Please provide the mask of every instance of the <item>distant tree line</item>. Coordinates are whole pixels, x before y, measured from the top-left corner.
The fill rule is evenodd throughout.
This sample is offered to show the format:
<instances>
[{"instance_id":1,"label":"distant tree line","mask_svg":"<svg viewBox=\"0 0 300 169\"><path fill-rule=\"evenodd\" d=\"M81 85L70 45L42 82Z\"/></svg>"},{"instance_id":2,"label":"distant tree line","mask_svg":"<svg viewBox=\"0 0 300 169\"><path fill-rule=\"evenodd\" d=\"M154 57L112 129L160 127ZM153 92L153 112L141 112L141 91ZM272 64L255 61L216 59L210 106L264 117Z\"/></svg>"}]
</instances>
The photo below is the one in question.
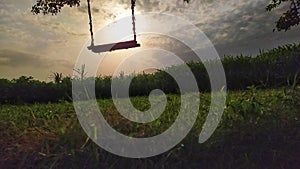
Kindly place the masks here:
<instances>
[{"instance_id":1,"label":"distant tree line","mask_svg":"<svg viewBox=\"0 0 300 169\"><path fill-rule=\"evenodd\" d=\"M296 86L300 84L300 44L294 44L276 48L266 52L262 51L256 57L242 56L235 57L231 56L224 57L222 61L226 75L227 85L228 90L243 90L253 85L259 88L273 88L285 86ZM65 77L60 73L53 73L53 82L45 82L36 80L32 77L21 76L20 78L11 80L4 79L0 79L0 103L8 103L12 104L23 103L48 102L57 102L61 100L68 101L72 101L72 80L76 78ZM130 96L142 96L147 95L154 89L161 89L166 93L179 94L179 89L175 80L163 70L159 70L152 74L139 74L134 77L130 86ZM199 90L202 92L210 92L210 85L209 78L203 63L197 63L193 62L188 64L194 75L198 83ZM111 98L111 81L112 77L108 76L101 76L94 78L96 98ZM167 68L180 72L180 65ZM122 74L119 78L128 78L130 77ZM213 60L209 62L214 62Z\"/></svg>"},{"instance_id":2,"label":"distant tree line","mask_svg":"<svg viewBox=\"0 0 300 169\"><path fill-rule=\"evenodd\" d=\"M61 82L59 83L47 82L35 80L31 77L22 76L17 79L10 80L4 79L0 79L0 103L23 103L46 102L57 102L60 100L71 100L71 82L71 78L69 77L62 78Z\"/></svg>"}]
</instances>

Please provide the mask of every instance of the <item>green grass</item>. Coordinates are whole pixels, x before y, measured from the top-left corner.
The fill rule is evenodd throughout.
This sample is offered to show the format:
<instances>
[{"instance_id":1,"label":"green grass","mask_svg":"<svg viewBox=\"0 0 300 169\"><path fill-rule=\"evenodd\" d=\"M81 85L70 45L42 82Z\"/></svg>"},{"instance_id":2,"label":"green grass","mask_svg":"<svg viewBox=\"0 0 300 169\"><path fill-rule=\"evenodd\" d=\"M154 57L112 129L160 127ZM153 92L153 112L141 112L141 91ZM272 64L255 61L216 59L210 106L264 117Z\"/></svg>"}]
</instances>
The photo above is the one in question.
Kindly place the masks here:
<instances>
[{"instance_id":1,"label":"green grass","mask_svg":"<svg viewBox=\"0 0 300 169\"><path fill-rule=\"evenodd\" d=\"M198 144L198 137L209 107L210 99L210 94L200 94L201 103L198 118L192 130L184 140L171 150L158 156L145 159L132 159L120 157L109 153L100 148L90 140L86 136L78 122L72 103L64 102L53 104L9 105L0 105L0 164L1 168L100 168L129 168L149 169L158 168L175 168L215 169L219 168L226 169L278 169L297 169L300 165L300 89L257 90L253 87L246 91L237 91L229 93L221 123L211 138L203 144ZM136 137L144 137L158 134L167 129L174 121L178 113L180 102L180 97L176 95L167 95L168 101L165 112L158 120L144 125L130 122L119 115L110 99L99 100L99 106L109 124L122 133ZM135 107L141 110L147 110L150 105L147 97L133 97L131 99Z\"/></svg>"}]
</instances>

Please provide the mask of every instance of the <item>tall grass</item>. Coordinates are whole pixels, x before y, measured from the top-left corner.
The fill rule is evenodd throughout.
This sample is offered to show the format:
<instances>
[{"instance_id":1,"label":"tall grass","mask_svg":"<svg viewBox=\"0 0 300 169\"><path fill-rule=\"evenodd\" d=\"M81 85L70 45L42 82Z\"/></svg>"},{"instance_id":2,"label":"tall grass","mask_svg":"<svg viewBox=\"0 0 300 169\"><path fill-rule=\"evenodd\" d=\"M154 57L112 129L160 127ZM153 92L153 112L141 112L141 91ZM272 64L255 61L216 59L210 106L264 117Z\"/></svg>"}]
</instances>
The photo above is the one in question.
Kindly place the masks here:
<instances>
[{"instance_id":1,"label":"tall grass","mask_svg":"<svg viewBox=\"0 0 300 169\"><path fill-rule=\"evenodd\" d=\"M250 169L254 168L275 169L297 169L300 165L300 146L300 89L295 89L259 90L253 87L246 91L230 91L222 120L219 126L211 138L205 144L198 144L198 137L209 108L210 94L201 94L201 103L197 121L189 135L180 143L168 152L155 157L144 159L128 159L111 154L100 148L88 138L79 125L72 104L67 102L52 104L10 105L0 105L0 168L81 168L108 168L112 169L131 168L149 169L156 168L172 168L176 169L191 168L229 169L233 168ZM131 122L121 117L115 108L111 99L99 100L99 107L109 124L121 133L136 137L145 137L158 134L167 129L176 117L176 112L179 108L180 97L176 95L168 95L167 107L162 116L155 122L143 125ZM149 108L149 102L147 97L135 97L131 99L135 106L143 110Z\"/></svg>"}]
</instances>

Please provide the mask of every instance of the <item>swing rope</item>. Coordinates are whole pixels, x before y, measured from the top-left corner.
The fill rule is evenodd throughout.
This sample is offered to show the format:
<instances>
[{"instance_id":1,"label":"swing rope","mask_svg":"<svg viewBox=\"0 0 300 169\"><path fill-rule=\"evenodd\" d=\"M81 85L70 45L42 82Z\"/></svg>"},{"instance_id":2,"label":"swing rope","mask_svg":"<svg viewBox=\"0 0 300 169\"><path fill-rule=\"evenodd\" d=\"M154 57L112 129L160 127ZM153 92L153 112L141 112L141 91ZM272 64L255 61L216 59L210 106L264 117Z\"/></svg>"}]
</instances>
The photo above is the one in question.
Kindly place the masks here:
<instances>
[{"instance_id":1,"label":"swing rope","mask_svg":"<svg viewBox=\"0 0 300 169\"><path fill-rule=\"evenodd\" d=\"M90 4L90 0L87 0L88 5L88 9L89 21L90 30L91 42L91 46L94 46L94 40L93 31L92 18Z\"/></svg>"},{"instance_id":2,"label":"swing rope","mask_svg":"<svg viewBox=\"0 0 300 169\"><path fill-rule=\"evenodd\" d=\"M132 23L133 27L134 41L136 41L136 31L135 20L135 16L134 9L136 0L131 0L131 4L132 16Z\"/></svg>"},{"instance_id":3,"label":"swing rope","mask_svg":"<svg viewBox=\"0 0 300 169\"><path fill-rule=\"evenodd\" d=\"M87 0L88 6L89 23L90 28L89 31L90 29L91 43L92 48L94 45L94 36L93 29L92 16L91 9L90 0ZM134 13L135 4L136 0L131 0L131 3L132 17L133 32L134 36L134 41L136 41L136 33L135 18L135 11Z\"/></svg>"}]
</instances>

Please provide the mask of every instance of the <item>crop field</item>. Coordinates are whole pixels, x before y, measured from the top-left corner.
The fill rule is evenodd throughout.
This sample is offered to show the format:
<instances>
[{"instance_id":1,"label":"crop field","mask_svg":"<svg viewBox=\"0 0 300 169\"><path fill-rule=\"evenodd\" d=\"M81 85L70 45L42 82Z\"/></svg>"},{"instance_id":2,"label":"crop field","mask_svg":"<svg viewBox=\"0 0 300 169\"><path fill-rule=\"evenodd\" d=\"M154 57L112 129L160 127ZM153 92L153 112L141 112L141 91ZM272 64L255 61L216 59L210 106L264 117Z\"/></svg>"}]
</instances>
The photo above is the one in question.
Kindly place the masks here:
<instances>
[{"instance_id":1,"label":"crop field","mask_svg":"<svg viewBox=\"0 0 300 169\"><path fill-rule=\"evenodd\" d=\"M0 168L76 168L80 169L87 168L136 169L170 168L217 169L297 169L300 165L300 87L291 88L267 89L261 90L251 87L243 91L231 91L228 95L224 113L220 124L215 132L209 140L202 144L198 144L198 137L210 106L210 93L199 94L201 102L197 120L192 130L182 142L167 152L158 156L144 159L133 159L116 156L102 149L89 139L80 126L72 103L63 101L58 103L13 105L7 104L0 105ZM168 101L164 112L159 119L145 125L131 122L122 117L115 108L112 99L98 100L98 105L105 118L111 126L120 132L133 137L146 137L156 135L166 130L175 120L179 110L180 100L180 95L167 95ZM148 97L132 97L131 101L138 110L146 110L150 108Z\"/></svg>"}]
</instances>

